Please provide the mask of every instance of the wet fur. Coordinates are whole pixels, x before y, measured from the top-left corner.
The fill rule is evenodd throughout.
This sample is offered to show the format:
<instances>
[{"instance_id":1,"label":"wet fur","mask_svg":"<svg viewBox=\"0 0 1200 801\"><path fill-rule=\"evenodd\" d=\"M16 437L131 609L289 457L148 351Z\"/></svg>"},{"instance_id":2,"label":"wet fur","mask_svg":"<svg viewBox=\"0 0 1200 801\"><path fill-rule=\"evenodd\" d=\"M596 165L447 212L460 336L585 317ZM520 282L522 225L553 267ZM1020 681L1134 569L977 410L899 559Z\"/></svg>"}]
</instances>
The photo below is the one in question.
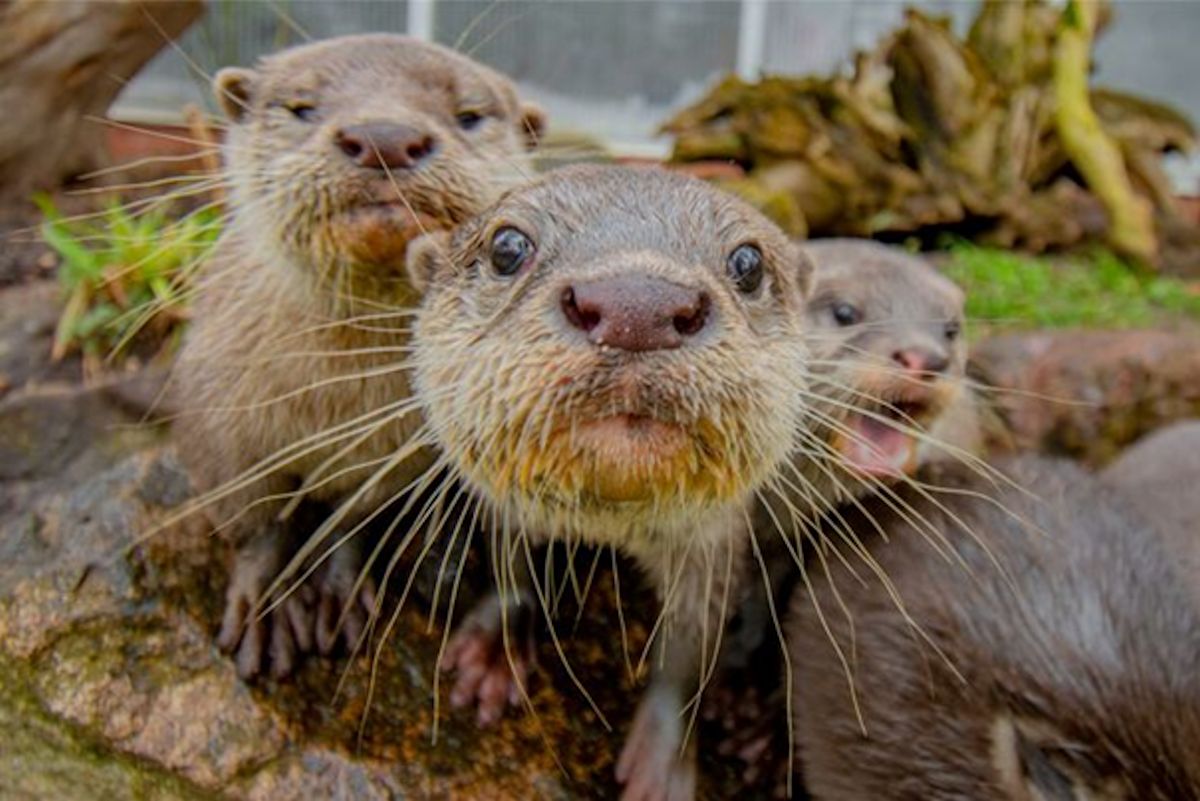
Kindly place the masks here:
<instances>
[{"instance_id":1,"label":"wet fur","mask_svg":"<svg viewBox=\"0 0 1200 801\"><path fill-rule=\"evenodd\" d=\"M239 547L256 538L266 540L234 564L232 596L258 596L291 555L277 495L298 489L352 437L286 460L282 466L237 488L232 483L260 461L373 411L394 409L397 413L330 465L306 496L335 507L360 488L370 471L348 469L386 458L407 444L420 424L419 414L398 414L411 392L405 361L409 318L402 310L418 300L404 269L405 244L426 225L450 226L494 200L506 186L527 176L526 145L530 126L541 127L537 110L521 106L507 79L449 50L400 36L377 34L341 38L298 47L263 60L254 70L224 69L215 80L218 97L232 120L224 153L233 216L204 272L191 330L175 372L178 447L199 491L224 493L207 507L211 519ZM341 126L381 119L425 126L438 137L438 153L412 173L387 176L358 167L339 152L332 135ZM428 454L401 465L356 503L341 527L345 531L417 475L429 461ZM477 131L460 131L454 116L464 104L487 115ZM399 198L415 212L356 211L365 203ZM298 120L288 107L300 102L313 104L312 119ZM238 663L245 676L257 671L257 657L248 653ZM224 645L237 641L227 615Z\"/></svg>"},{"instance_id":2,"label":"wet fur","mask_svg":"<svg viewBox=\"0 0 1200 801\"><path fill-rule=\"evenodd\" d=\"M913 507L947 537L961 563L940 557L910 525L877 502L867 510L889 538L871 537L869 546L922 635L906 621L894 598L873 575L860 582L835 565L827 575L814 575L815 593L797 595L789 627L799 756L807 789L817 801L848 799L1183 799L1200 797L1200 614L1178 565L1186 556L1102 483L1069 464L1028 457L1002 464L1007 474L1038 497L994 484L961 467L938 467L927 479L936 485L981 493L986 497L944 494L939 498L959 519L908 492ZM830 643L830 635L849 658L851 685ZM856 531L873 531L875 524L850 511ZM861 705L863 730L855 715L851 692Z\"/></svg>"},{"instance_id":3,"label":"wet fur","mask_svg":"<svg viewBox=\"0 0 1200 801\"><path fill-rule=\"evenodd\" d=\"M729 586L739 578L749 546L745 504L791 451L804 404L805 352L800 326L809 267L775 227L742 203L698 181L658 171L617 168L569 168L513 193L490 212L456 231L452 239L414 253L413 270L430 284L414 339L417 385L433 434L470 485L491 503L506 526L501 554L516 552L516 564L500 556L501 592L511 603L535 603L521 546L566 539L611 546L633 557L664 601L650 683L618 767L626 798L691 798L694 793L694 744L681 753L687 730L685 707L696 690L729 609ZM637 354L606 351L583 341L559 313L559 299L570 282L620 275L651 275L709 293L715 324L680 349ZM641 482L644 498L615 502L595 495L591 483L603 445L575 439L583 422L619 413L649 414L680 425L690 439L684 456L667 465L653 461L612 466ZM503 225L518 226L539 244L534 266L514 279L494 275L485 256L493 232ZM768 277L754 295L740 296L724 272L727 255L744 241L756 244L766 256Z\"/></svg>"}]
</instances>

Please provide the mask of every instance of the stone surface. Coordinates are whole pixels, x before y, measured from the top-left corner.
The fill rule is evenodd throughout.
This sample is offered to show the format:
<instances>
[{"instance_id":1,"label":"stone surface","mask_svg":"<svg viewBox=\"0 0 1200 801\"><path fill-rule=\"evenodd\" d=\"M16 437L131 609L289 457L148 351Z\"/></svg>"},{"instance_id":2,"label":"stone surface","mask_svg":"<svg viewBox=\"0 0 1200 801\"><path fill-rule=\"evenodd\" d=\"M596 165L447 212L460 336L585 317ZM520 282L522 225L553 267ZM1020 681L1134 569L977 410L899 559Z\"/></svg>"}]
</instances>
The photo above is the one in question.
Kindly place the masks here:
<instances>
[{"instance_id":1,"label":"stone surface","mask_svg":"<svg viewBox=\"0 0 1200 801\"><path fill-rule=\"evenodd\" d=\"M614 797L613 764L641 685L625 669L608 555L602 555L581 614L567 583L558 626L566 659L611 725L607 731L547 641L538 655L542 669L532 689L532 712L513 714L491 730L479 731L470 712L449 710L446 683L434 679L445 611L428 624L444 550L431 553L388 641L357 659L311 660L289 682L246 685L213 643L225 587L227 548L198 516L172 521L191 493L162 426L142 421L161 376L83 389L45 362L52 322L44 307L53 297L44 286L0 291L0 322L0 368L15 379L0 400L0 728L0 797L7 799L325 799L602 799ZM980 344L977 358L994 380L1018 390L997 395L1022 443L1100 461L1146 428L1200 411L1200 342L1186 334L1093 332L1011 335ZM748 792L737 784L738 761L704 749L704 798L728 798ZM653 605L637 594L624 598L633 654L644 641ZM468 562L461 606L487 571L477 558ZM592 573L590 559L580 566L580 584ZM1070 404L1038 400L1046 395L1076 401Z\"/></svg>"},{"instance_id":2,"label":"stone surface","mask_svg":"<svg viewBox=\"0 0 1200 801\"><path fill-rule=\"evenodd\" d=\"M544 669L532 690L533 712L512 714L492 730L479 731L470 712L449 710L446 684L434 685L442 622L428 626L434 577L426 574L398 619L394 635L371 658L312 660L289 682L248 685L237 678L232 662L212 646L224 591L227 548L198 516L171 522L190 492L163 428L144 423L102 389L28 385L0 402L0 439L4 468L0 494L0 718L11 744L0 749L0 796L6 798L291 799L329 798L598 799L614 795L613 762L639 690L611 646L616 614L607 569L599 570L574 638L570 636L576 610L567 591L559 626L567 660L615 727L607 732L567 674L549 642L539 656ZM707 767L712 797L724 797L729 770L715 762ZM634 646L645 637L646 621L629 609ZM480 575L468 575L465 598ZM438 741L432 741L437 696ZM467 572L481 573L477 559Z\"/></svg>"},{"instance_id":3,"label":"stone surface","mask_svg":"<svg viewBox=\"0 0 1200 801\"><path fill-rule=\"evenodd\" d=\"M1078 331L1023 332L997 336L973 346L973 359L988 382L1002 389L995 394L995 403L1009 423L1017 447L1065 455L1097 467L1111 460L1124 446L1157 427L1174 420L1200 416L1200 334L1194 331Z\"/></svg>"}]
</instances>

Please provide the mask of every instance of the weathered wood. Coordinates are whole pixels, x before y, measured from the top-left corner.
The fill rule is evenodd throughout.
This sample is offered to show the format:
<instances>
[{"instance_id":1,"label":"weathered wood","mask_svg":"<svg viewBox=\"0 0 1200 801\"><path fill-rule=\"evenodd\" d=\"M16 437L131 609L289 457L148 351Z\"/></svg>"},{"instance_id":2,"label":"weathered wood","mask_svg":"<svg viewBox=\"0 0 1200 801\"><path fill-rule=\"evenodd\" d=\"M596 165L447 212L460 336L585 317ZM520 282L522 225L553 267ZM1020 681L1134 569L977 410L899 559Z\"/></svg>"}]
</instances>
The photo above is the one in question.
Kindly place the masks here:
<instances>
[{"instance_id":1,"label":"weathered wood","mask_svg":"<svg viewBox=\"0 0 1200 801\"><path fill-rule=\"evenodd\" d=\"M1056 105L1056 128L1065 150L1092 190L1102 201L1110 216L1109 241L1120 251L1145 263L1156 261L1157 249L1152 206L1148 198L1135 192L1125 165L1125 159L1116 141L1105 132L1090 102L1087 83L1091 65L1090 53L1098 13L1096 0L1069 0L1063 14L1054 55L1054 86Z\"/></svg>"},{"instance_id":2,"label":"weathered wood","mask_svg":"<svg viewBox=\"0 0 1200 801\"><path fill-rule=\"evenodd\" d=\"M138 0L11 0L0 5L0 145L0 201L24 200L35 189L51 188L102 163L104 127L92 118L102 117L123 87L149 60L204 12L202 0L163 0L155 3Z\"/></svg>"},{"instance_id":3,"label":"weathered wood","mask_svg":"<svg viewBox=\"0 0 1200 801\"><path fill-rule=\"evenodd\" d=\"M1152 262L1165 252L1155 241L1172 231L1171 259L1179 254L1175 206L1161 162L1162 152L1192 149L1196 131L1184 116L1161 104L1106 90L1089 90L1086 79L1093 36L1071 33L1067 15L1083 0L1074 0L1066 12L1041 0L985 0L966 40L956 37L948 21L910 10L901 26L869 52L858 54L852 76L767 77L751 85L731 76L663 127L675 137L674 160L732 159L747 169L746 177L728 184L796 234L935 238L947 231L1032 250L1057 249L1100 240L1141 261ZM1108 5L1087 0L1089 32L1102 27ZM1114 176L1125 176L1123 190Z\"/></svg>"}]
</instances>

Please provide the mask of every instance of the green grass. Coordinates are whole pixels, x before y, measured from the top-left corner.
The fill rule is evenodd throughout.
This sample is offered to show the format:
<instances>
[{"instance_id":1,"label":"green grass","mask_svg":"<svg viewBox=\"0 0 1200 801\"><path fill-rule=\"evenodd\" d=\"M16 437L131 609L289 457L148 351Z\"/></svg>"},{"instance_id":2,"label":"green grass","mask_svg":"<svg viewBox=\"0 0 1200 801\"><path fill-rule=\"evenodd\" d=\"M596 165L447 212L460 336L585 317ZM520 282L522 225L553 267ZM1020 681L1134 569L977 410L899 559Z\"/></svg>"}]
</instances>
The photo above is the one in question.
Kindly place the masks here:
<instances>
[{"instance_id":1,"label":"green grass","mask_svg":"<svg viewBox=\"0 0 1200 801\"><path fill-rule=\"evenodd\" d=\"M1000 249L978 247L967 243L952 243L944 272L967 291L967 315L982 327L1053 328L1078 327L1129 328L1153 326L1185 319L1200 321L1200 286L1140 271L1109 252L1099 250L1086 257L1064 258L1032 257Z\"/></svg>"},{"instance_id":2,"label":"green grass","mask_svg":"<svg viewBox=\"0 0 1200 801\"><path fill-rule=\"evenodd\" d=\"M81 351L86 363L97 367L102 359L120 363L138 344L159 348L176 340L186 320L186 303L191 274L218 237L221 215L215 210L203 210L176 220L164 210L151 208L140 213L115 203L97 214L76 218L65 218L49 198L36 198L43 215L42 236L60 258L58 276L66 299L56 332L53 357L58 360L72 352Z\"/></svg>"}]
</instances>

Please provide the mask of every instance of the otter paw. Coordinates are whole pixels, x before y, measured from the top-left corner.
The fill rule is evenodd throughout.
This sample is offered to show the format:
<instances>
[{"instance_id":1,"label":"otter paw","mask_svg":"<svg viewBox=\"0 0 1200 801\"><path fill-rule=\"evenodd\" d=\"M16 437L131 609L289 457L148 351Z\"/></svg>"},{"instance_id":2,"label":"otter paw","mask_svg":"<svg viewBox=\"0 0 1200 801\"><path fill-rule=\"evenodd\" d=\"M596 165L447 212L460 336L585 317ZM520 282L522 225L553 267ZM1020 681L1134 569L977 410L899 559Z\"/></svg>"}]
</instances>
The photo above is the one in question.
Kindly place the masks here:
<instances>
[{"instance_id":1,"label":"otter paw","mask_svg":"<svg viewBox=\"0 0 1200 801\"><path fill-rule=\"evenodd\" d=\"M450 694L451 705L458 709L476 703L478 708L477 719L481 726L488 726L501 718L507 705L518 706L527 692L528 678L536 666L536 646L531 603L511 602L505 607L498 596L493 595L481 602L460 625L448 644L440 666L442 670L456 672L456 678ZM507 646L503 630L508 629Z\"/></svg>"},{"instance_id":2,"label":"otter paw","mask_svg":"<svg viewBox=\"0 0 1200 801\"><path fill-rule=\"evenodd\" d=\"M679 705L666 698L648 694L641 703L617 763L616 779L625 786L620 801L694 801L696 789L696 765L694 739L683 748L683 725Z\"/></svg>"},{"instance_id":3,"label":"otter paw","mask_svg":"<svg viewBox=\"0 0 1200 801\"><path fill-rule=\"evenodd\" d=\"M275 678L284 678L293 672L298 662L298 655L312 649L312 602L315 596L308 588L300 587L269 612L264 597L265 590L275 578L278 566L278 554L260 543L241 549L236 556L217 644L225 653L234 653L238 675L248 681L266 670Z\"/></svg>"},{"instance_id":4,"label":"otter paw","mask_svg":"<svg viewBox=\"0 0 1200 801\"><path fill-rule=\"evenodd\" d=\"M360 645L363 634L376 612L378 599L376 580L365 569L361 551L354 542L344 544L334 552L314 576L317 605L315 628L315 639L318 650L322 655L331 655L341 642L348 653L353 653Z\"/></svg>"}]
</instances>

